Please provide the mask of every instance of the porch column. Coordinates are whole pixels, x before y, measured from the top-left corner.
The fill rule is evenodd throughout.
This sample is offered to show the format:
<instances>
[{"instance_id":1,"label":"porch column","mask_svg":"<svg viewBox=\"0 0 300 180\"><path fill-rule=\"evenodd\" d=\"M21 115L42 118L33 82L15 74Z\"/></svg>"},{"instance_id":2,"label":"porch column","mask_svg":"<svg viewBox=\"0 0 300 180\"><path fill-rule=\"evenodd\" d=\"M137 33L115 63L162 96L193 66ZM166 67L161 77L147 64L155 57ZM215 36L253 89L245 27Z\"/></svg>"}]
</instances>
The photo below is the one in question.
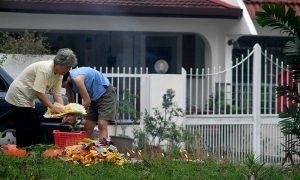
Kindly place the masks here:
<instances>
[{"instance_id":1,"label":"porch column","mask_svg":"<svg viewBox=\"0 0 300 180\"><path fill-rule=\"evenodd\" d=\"M254 46L253 63L253 95L252 93L253 99L252 107L253 115L253 152L256 158L260 156L260 146L261 132L260 127L261 121L260 123L261 107L261 48L259 44L255 44Z\"/></svg>"}]
</instances>

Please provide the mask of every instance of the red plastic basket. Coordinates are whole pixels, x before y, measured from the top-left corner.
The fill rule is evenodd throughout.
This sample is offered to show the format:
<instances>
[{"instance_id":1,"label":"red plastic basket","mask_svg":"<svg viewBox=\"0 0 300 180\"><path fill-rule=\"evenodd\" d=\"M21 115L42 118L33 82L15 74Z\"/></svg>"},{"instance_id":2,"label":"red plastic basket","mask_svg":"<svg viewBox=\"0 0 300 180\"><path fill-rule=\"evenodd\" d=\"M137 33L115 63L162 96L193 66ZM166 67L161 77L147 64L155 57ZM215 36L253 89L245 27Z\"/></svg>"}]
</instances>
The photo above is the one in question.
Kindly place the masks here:
<instances>
[{"instance_id":1,"label":"red plastic basket","mask_svg":"<svg viewBox=\"0 0 300 180\"><path fill-rule=\"evenodd\" d=\"M59 148L64 148L66 146L74 145L78 143L78 142L86 137L86 135L85 131L75 132L60 132L59 130L55 130L53 131L54 137L54 145Z\"/></svg>"}]
</instances>

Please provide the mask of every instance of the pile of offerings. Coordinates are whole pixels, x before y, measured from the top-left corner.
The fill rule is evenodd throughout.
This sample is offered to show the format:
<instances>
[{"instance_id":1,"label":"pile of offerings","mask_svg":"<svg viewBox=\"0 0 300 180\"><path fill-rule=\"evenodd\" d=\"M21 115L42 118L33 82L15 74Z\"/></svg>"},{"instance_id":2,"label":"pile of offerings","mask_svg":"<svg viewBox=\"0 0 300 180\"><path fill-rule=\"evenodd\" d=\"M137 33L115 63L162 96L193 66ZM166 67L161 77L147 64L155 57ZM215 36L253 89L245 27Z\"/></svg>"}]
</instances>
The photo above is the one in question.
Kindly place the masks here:
<instances>
[{"instance_id":1,"label":"pile of offerings","mask_svg":"<svg viewBox=\"0 0 300 180\"><path fill-rule=\"evenodd\" d=\"M79 141L77 145L66 146L61 154L57 156L59 160L60 159L64 161L71 161L75 163L80 163L85 165L86 166L104 161L111 162L115 164L120 166L124 165L127 160L119 153L117 149L111 141L107 141L99 143L99 142L92 140L88 138L84 138L83 140Z\"/></svg>"},{"instance_id":2,"label":"pile of offerings","mask_svg":"<svg viewBox=\"0 0 300 180\"><path fill-rule=\"evenodd\" d=\"M87 138L83 138L85 139L80 140L77 145L64 146L64 148L56 149L50 148L52 149L47 149L42 152L42 156L46 158L51 158L53 159L72 162L76 164L82 164L86 166L91 166L89 165L95 164L106 161L120 166L124 165L126 163L139 163L144 161L138 158L138 157L142 158L140 149L138 152L132 151L127 152L127 158L125 158L123 154L120 154L116 146L110 141L100 142ZM16 145L8 144L0 146L0 151L2 151L5 155L12 156L24 157L28 155L30 156L30 152L29 155L26 150L16 148ZM39 146L41 145L36 145Z\"/></svg>"}]
</instances>

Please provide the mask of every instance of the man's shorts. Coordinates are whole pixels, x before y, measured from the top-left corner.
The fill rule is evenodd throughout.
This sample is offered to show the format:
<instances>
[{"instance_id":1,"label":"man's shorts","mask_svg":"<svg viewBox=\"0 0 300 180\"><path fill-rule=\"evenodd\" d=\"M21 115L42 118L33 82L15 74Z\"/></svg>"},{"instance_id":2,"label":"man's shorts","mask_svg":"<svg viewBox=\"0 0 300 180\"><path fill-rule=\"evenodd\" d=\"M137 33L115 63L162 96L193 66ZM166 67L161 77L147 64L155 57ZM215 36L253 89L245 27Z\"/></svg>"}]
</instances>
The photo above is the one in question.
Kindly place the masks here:
<instances>
[{"instance_id":1,"label":"man's shorts","mask_svg":"<svg viewBox=\"0 0 300 180\"><path fill-rule=\"evenodd\" d=\"M106 91L98 100L94 101L92 101L87 111L87 114L86 119L89 120L95 121L97 122L99 120L105 120L109 122L115 122L116 114L117 97L116 96L116 88L110 85L109 85L106 90Z\"/></svg>"}]
</instances>

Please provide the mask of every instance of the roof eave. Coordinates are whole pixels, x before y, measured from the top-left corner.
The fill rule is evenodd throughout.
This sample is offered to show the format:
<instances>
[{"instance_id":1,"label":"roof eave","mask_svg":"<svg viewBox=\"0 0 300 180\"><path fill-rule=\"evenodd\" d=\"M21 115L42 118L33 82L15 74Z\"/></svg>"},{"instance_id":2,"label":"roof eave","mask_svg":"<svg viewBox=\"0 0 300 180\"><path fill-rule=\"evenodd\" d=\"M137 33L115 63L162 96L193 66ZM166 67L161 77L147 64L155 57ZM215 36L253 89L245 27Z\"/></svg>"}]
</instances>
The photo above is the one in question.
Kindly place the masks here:
<instances>
[{"instance_id":1,"label":"roof eave","mask_svg":"<svg viewBox=\"0 0 300 180\"><path fill-rule=\"evenodd\" d=\"M106 5L84 4L62 4L64 3L58 5L46 3L24 3L20 2L16 3L8 3L10 2L2 3L0 1L0 11L5 12L15 12L36 13L59 14L71 14L94 15L112 15L135 16L142 16L165 17L184 17L207 18L214 18L235 19L239 19L242 15L242 9L236 8L201 8L167 7L161 7L139 6L126 6Z\"/></svg>"}]
</instances>

